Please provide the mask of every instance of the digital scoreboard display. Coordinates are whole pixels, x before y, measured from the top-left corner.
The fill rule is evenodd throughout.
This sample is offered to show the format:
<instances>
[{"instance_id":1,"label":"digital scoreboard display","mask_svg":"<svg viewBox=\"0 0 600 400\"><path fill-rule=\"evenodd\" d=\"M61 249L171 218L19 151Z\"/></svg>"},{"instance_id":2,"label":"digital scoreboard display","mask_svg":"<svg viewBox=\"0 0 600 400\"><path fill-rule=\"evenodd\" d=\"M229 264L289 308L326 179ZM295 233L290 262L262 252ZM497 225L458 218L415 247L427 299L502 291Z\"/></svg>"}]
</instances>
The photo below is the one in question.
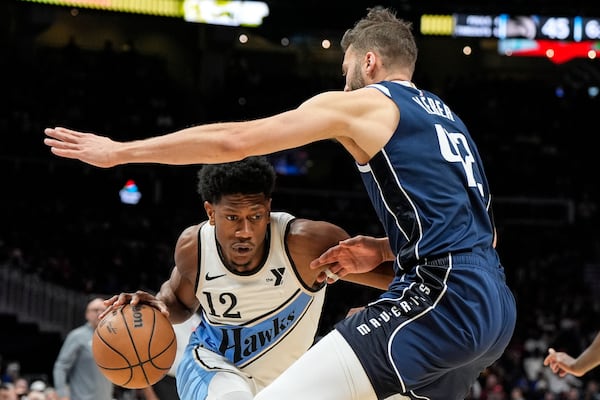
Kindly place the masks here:
<instances>
[{"instance_id":1,"label":"digital scoreboard display","mask_svg":"<svg viewBox=\"0 0 600 400\"><path fill-rule=\"evenodd\" d=\"M576 21L581 25L581 40L600 40L600 18L580 18Z\"/></svg>"},{"instance_id":2,"label":"digital scoreboard display","mask_svg":"<svg viewBox=\"0 0 600 400\"><path fill-rule=\"evenodd\" d=\"M421 20L421 33L427 35L444 35L458 37L489 38L503 39L520 38L535 40L583 41L594 40L600 40L600 18L560 16L522 15L513 16L506 14L493 15L487 14L453 14L451 15L422 15Z\"/></svg>"}]
</instances>

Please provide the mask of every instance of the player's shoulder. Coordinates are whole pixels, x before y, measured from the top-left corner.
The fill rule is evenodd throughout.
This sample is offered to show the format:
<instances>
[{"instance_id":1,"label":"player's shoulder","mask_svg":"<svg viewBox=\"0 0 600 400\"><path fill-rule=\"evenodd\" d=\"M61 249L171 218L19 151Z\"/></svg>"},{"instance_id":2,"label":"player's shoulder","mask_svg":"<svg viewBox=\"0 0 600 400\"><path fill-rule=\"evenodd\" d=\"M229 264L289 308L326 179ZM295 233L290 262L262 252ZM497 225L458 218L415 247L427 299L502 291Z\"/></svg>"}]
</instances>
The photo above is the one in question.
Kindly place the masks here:
<instances>
[{"instance_id":1,"label":"player's shoulder","mask_svg":"<svg viewBox=\"0 0 600 400\"><path fill-rule=\"evenodd\" d=\"M183 241L192 240L197 240L199 230L208 222L206 221L201 222L201 223L189 226L182 230L182 231L179 236L179 240L185 240Z\"/></svg>"},{"instance_id":2,"label":"player's shoulder","mask_svg":"<svg viewBox=\"0 0 600 400\"><path fill-rule=\"evenodd\" d=\"M192 250L196 248L198 244L199 240L199 232L202 227L208 222L204 220L204 222L197 224L189 226L183 230L180 234L176 244L176 252L184 251L191 248Z\"/></svg>"},{"instance_id":3,"label":"player's shoulder","mask_svg":"<svg viewBox=\"0 0 600 400\"><path fill-rule=\"evenodd\" d=\"M384 106L388 103L380 91L367 87L361 88L349 91L328 91L320 93L311 98L303 103L299 108L308 108L311 110L328 110L343 111L339 114L344 119L354 116L357 112L361 115L365 114L365 110L378 107Z\"/></svg>"}]
</instances>

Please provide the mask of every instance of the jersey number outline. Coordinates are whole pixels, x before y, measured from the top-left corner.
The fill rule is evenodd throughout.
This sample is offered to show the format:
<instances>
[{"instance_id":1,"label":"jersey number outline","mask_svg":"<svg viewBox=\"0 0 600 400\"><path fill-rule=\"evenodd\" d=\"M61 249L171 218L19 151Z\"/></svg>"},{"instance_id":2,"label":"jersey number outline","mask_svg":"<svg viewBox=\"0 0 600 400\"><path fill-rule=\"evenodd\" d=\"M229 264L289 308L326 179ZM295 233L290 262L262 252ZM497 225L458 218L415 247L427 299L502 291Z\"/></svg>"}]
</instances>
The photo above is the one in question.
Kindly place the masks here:
<instances>
[{"instance_id":1,"label":"jersey number outline","mask_svg":"<svg viewBox=\"0 0 600 400\"><path fill-rule=\"evenodd\" d=\"M239 311L234 313L233 310L237 304L237 298L234 293L228 292L223 292L218 296L220 305L227 305L222 317L228 318L240 319L241 315ZM205 296L207 300L210 309L209 314L216 317L221 317L216 311L214 306L213 297L210 292L202 292Z\"/></svg>"},{"instance_id":2,"label":"jersey number outline","mask_svg":"<svg viewBox=\"0 0 600 400\"><path fill-rule=\"evenodd\" d=\"M482 197L484 196L482 183L476 181L474 173L473 163L476 163L465 135L459 132L451 133L447 131L441 124L435 124L436 131L441 153L444 159L449 162L461 163L466 175L468 186L477 188Z\"/></svg>"}]
</instances>

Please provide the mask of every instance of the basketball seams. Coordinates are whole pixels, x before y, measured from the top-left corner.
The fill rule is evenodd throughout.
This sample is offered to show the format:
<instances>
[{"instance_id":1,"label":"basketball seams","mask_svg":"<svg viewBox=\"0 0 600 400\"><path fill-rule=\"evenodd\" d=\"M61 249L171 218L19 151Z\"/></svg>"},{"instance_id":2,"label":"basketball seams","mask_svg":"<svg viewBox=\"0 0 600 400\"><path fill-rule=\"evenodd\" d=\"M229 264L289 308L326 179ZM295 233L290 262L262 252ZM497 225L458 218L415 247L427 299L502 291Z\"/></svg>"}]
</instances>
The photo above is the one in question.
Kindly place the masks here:
<instances>
[{"instance_id":1,"label":"basketball seams","mask_svg":"<svg viewBox=\"0 0 600 400\"><path fill-rule=\"evenodd\" d=\"M98 366L105 376L114 383L125 388L142 388L154 384L168 373L174 361L177 349L175 332L170 322L164 315L158 316L159 310L146 304L140 304L135 309L130 305L125 305L109 315L99 325L94 336L96 343L94 350L94 358ZM148 354L143 354L142 348L146 350ZM107 331L110 336L103 336Z\"/></svg>"},{"instance_id":2,"label":"basketball seams","mask_svg":"<svg viewBox=\"0 0 600 400\"><path fill-rule=\"evenodd\" d=\"M113 368L102 365L101 365L97 362L96 362L99 367L105 369L110 370L114 370L131 369L133 366L125 356L125 355L120 352L117 348L113 346L105 340L100 331L96 330L95 335L101 340L104 345L113 351L118 355L121 356L127 365L122 367L113 367Z\"/></svg>"},{"instance_id":3,"label":"basketball seams","mask_svg":"<svg viewBox=\"0 0 600 400\"><path fill-rule=\"evenodd\" d=\"M134 322L136 307L142 315L143 313L143 306L135 306L129 305L128 309L125 305L120 307L119 311L123 321L123 323L127 331L132 348L138 361L137 365L132 366L131 370L133 375L133 368L138 367L140 368L143 374L147 384L150 385L150 381L146 372L144 368L144 363L141 358L135 341L133 335L132 329L135 325L135 320ZM132 319L130 324L127 320L125 313L126 309L130 311L130 315ZM154 326L150 333L150 338L152 337ZM154 320L156 317L154 311L152 314ZM148 357L150 357L150 351L148 351ZM148 342L150 343L151 339Z\"/></svg>"}]
</instances>

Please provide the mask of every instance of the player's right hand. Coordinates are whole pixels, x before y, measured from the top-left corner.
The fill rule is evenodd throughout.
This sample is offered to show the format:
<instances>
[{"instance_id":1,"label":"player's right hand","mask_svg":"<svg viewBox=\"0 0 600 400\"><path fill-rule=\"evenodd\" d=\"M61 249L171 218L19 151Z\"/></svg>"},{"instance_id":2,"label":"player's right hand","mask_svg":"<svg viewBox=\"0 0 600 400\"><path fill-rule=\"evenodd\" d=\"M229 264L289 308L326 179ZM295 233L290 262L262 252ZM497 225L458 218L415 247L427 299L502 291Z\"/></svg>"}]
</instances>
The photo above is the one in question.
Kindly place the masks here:
<instances>
[{"instance_id":1,"label":"player's right hand","mask_svg":"<svg viewBox=\"0 0 600 400\"><path fill-rule=\"evenodd\" d=\"M48 137L44 139L44 143L49 146L52 153L61 157L80 160L94 166L105 168L111 167L118 164L113 158L116 153L115 149L118 143L106 137L88 133L80 132L60 127L55 128L45 128L44 133Z\"/></svg>"},{"instance_id":2,"label":"player's right hand","mask_svg":"<svg viewBox=\"0 0 600 400\"><path fill-rule=\"evenodd\" d=\"M140 303L149 305L157 309L168 318L169 314L168 308L164 302L158 299L153 295L147 292L140 290L133 293L124 292L118 295L115 295L103 301L107 308L104 312L99 315L100 320L101 319L113 310L123 305L128 304L135 305Z\"/></svg>"}]
</instances>

